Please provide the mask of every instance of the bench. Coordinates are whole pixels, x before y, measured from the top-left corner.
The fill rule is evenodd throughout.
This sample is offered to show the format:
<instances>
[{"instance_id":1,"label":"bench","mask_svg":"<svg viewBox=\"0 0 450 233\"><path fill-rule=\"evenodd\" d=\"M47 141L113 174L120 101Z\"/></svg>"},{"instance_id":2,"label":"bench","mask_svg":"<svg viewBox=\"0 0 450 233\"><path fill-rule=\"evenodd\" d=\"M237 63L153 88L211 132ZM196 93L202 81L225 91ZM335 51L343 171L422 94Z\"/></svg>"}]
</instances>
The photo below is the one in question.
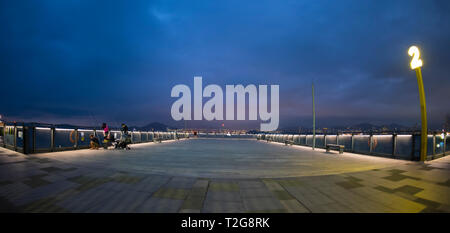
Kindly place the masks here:
<instances>
[{"instance_id":1,"label":"bench","mask_svg":"<svg viewBox=\"0 0 450 233\"><path fill-rule=\"evenodd\" d=\"M292 146L294 142L293 140L285 140L285 145L291 144L290 145Z\"/></svg>"},{"instance_id":2,"label":"bench","mask_svg":"<svg viewBox=\"0 0 450 233\"><path fill-rule=\"evenodd\" d=\"M154 137L153 142L157 142L161 143L162 142L162 138L158 137L156 138L155 139Z\"/></svg>"},{"instance_id":3,"label":"bench","mask_svg":"<svg viewBox=\"0 0 450 233\"><path fill-rule=\"evenodd\" d=\"M326 152L330 152L330 148L331 149L339 150L339 154L343 154L344 150L344 145L331 144L327 144L326 147Z\"/></svg>"}]
</instances>

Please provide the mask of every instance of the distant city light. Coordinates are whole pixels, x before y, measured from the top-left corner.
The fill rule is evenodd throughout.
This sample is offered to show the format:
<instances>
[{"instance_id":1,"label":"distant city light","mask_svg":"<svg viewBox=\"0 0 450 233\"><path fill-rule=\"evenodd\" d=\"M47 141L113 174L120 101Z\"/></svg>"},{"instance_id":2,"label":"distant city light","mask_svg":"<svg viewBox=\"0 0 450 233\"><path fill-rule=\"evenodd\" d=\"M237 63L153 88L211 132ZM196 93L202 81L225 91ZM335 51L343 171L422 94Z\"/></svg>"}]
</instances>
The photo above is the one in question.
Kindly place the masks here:
<instances>
[{"instance_id":1,"label":"distant city light","mask_svg":"<svg viewBox=\"0 0 450 233\"><path fill-rule=\"evenodd\" d=\"M413 57L410 64L411 65L411 69L413 69L413 70L417 68L422 67L423 63L421 59L420 58L420 52L417 46L411 46L408 51L409 56L413 56Z\"/></svg>"}]
</instances>

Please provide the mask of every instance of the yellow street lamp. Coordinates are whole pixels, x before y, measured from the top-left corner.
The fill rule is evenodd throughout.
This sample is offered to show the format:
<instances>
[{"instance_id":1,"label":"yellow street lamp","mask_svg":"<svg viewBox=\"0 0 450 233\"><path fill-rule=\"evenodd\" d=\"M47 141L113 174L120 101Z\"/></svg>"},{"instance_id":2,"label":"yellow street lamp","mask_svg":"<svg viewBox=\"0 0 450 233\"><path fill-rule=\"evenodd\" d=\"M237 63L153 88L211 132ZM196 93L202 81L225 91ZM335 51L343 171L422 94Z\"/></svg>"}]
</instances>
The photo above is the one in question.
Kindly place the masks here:
<instances>
[{"instance_id":1,"label":"yellow street lamp","mask_svg":"<svg viewBox=\"0 0 450 233\"><path fill-rule=\"evenodd\" d=\"M418 84L420 101L421 111L421 139L420 160L425 161L427 157L427 139L428 135L427 126L426 105L424 88L421 70L423 63L420 57L420 52L417 46L411 46L408 51L409 56L413 56L410 64L411 68L416 71L417 80Z\"/></svg>"}]
</instances>

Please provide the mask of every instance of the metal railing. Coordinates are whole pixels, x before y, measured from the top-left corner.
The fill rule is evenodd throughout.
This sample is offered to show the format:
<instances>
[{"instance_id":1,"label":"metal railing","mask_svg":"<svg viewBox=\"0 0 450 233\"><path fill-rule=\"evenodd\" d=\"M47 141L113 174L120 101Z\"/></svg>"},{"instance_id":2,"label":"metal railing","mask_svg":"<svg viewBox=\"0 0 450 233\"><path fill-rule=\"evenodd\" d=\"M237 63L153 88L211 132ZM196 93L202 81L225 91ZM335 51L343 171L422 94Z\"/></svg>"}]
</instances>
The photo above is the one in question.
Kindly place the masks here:
<instances>
[{"instance_id":1,"label":"metal railing","mask_svg":"<svg viewBox=\"0 0 450 233\"><path fill-rule=\"evenodd\" d=\"M224 138L242 139L247 139L254 138L257 136L253 134L237 134L219 133L198 133L197 136L201 138L219 138L217 139Z\"/></svg>"},{"instance_id":2,"label":"metal railing","mask_svg":"<svg viewBox=\"0 0 450 233\"><path fill-rule=\"evenodd\" d=\"M7 123L3 126L0 126L0 146L9 149L26 154L81 149L85 149L90 147L90 135L93 135L98 138L102 145L104 137L105 136L102 130L95 129L73 128L57 128L52 126L44 127L16 123L12 124ZM131 143L158 142L169 140L176 140L182 138L189 138L189 133L169 132L137 131L129 131ZM122 138L122 132L118 130L110 130L116 140Z\"/></svg>"},{"instance_id":3,"label":"metal railing","mask_svg":"<svg viewBox=\"0 0 450 233\"><path fill-rule=\"evenodd\" d=\"M399 135L394 133L387 135L361 134L339 134L329 135L325 134L321 135L316 135L315 140L315 147L324 149L327 144L333 144L344 145L345 151L349 152L372 155L386 157L409 160L420 160L420 134L415 134ZM442 157L449 154L450 148L450 134L445 132L441 134L432 134L428 136L427 160L430 160ZM279 134L257 134L257 139L283 143L292 142L292 144L312 147L313 143L313 135Z\"/></svg>"}]
</instances>

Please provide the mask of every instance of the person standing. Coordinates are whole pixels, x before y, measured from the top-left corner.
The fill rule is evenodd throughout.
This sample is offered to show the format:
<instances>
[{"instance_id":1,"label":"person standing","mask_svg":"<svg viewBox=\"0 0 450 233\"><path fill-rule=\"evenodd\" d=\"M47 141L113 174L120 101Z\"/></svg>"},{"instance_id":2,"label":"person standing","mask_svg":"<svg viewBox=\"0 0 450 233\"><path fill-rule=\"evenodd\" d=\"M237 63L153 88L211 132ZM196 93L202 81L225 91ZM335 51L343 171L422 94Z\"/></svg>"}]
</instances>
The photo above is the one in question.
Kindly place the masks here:
<instances>
[{"instance_id":1,"label":"person standing","mask_svg":"<svg viewBox=\"0 0 450 233\"><path fill-rule=\"evenodd\" d=\"M109 129L106 123L104 123L102 124L102 128L104 131L104 135L106 138L109 132Z\"/></svg>"},{"instance_id":2,"label":"person standing","mask_svg":"<svg viewBox=\"0 0 450 233\"><path fill-rule=\"evenodd\" d=\"M124 134L128 134L128 128L126 124L122 123L121 128L122 126L122 133Z\"/></svg>"}]
</instances>

